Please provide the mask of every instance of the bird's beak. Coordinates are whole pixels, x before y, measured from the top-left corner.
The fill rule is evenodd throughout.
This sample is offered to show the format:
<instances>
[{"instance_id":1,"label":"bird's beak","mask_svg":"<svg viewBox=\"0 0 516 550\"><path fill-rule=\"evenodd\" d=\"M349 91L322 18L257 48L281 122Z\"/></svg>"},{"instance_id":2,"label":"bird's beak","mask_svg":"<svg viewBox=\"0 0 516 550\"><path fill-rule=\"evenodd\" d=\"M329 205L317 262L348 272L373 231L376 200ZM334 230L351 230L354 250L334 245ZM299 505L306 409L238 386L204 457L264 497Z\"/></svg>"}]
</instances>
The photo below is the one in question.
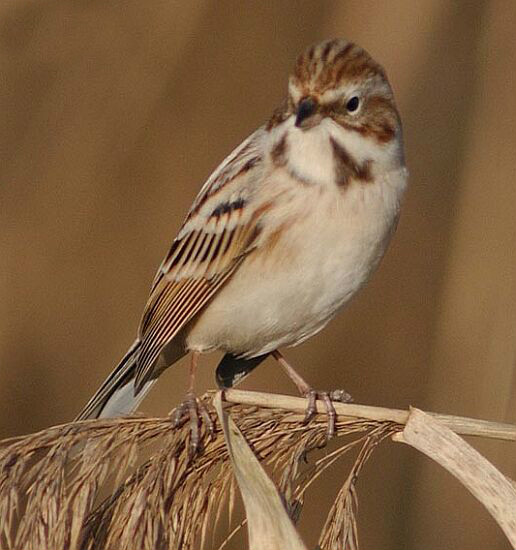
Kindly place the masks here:
<instances>
[{"instance_id":1,"label":"bird's beak","mask_svg":"<svg viewBox=\"0 0 516 550\"><path fill-rule=\"evenodd\" d=\"M311 97L306 97L299 102L297 110L296 117L295 126L299 128L306 129L313 127L314 125L309 122L309 119L316 113L318 105L315 99Z\"/></svg>"}]
</instances>

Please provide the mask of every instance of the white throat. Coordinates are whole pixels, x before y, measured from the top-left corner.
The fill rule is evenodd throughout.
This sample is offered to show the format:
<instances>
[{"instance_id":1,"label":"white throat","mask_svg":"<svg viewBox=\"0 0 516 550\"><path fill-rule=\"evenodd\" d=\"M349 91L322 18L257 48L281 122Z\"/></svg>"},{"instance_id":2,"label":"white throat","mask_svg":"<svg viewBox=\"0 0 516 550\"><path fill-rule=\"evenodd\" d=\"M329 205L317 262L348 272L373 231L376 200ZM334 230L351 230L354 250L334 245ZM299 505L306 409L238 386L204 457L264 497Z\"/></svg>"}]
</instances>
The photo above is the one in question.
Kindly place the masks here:
<instances>
[{"instance_id":1,"label":"white throat","mask_svg":"<svg viewBox=\"0 0 516 550\"><path fill-rule=\"evenodd\" d=\"M271 134L271 147L286 135L286 169L294 176L308 184L330 186L335 185L336 163L335 153L330 141L330 137L344 148L356 163L370 162L373 174L382 175L400 169L403 165L400 142L395 139L386 144L380 144L353 131L345 130L329 119L324 119L315 127L305 130L296 127L294 123L294 116L290 118L273 130Z\"/></svg>"},{"instance_id":2,"label":"white throat","mask_svg":"<svg viewBox=\"0 0 516 550\"><path fill-rule=\"evenodd\" d=\"M292 117L273 131L272 141L273 143L286 134L286 168L290 173L308 184L317 185L333 185L335 180L334 156L329 139L330 135L322 123L308 130L303 130L294 126L294 117Z\"/></svg>"}]
</instances>

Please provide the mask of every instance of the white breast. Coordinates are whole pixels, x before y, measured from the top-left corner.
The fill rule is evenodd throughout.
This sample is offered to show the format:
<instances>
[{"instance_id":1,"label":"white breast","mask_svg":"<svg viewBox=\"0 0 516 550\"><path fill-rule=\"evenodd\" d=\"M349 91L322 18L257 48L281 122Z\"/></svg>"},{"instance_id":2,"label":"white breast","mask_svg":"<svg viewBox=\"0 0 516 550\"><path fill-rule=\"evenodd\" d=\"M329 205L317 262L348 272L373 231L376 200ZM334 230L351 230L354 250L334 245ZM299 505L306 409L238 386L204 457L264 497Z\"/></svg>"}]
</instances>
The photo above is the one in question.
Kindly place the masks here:
<instances>
[{"instance_id":1,"label":"white breast","mask_svg":"<svg viewBox=\"0 0 516 550\"><path fill-rule=\"evenodd\" d=\"M334 185L301 185L284 171L273 182L276 188L283 187L286 191L269 221L272 229L282 226L281 236L273 248L264 253L259 249L248 256L226 285L222 288L192 326L187 337L188 348L204 352L216 349L251 357L271 351L281 346L295 345L322 329L342 305L346 303L367 280L383 256L398 215L400 197L405 186L406 174L404 169L389 173L375 183L353 183L344 190ZM264 241L268 234L264 231Z\"/></svg>"}]
</instances>

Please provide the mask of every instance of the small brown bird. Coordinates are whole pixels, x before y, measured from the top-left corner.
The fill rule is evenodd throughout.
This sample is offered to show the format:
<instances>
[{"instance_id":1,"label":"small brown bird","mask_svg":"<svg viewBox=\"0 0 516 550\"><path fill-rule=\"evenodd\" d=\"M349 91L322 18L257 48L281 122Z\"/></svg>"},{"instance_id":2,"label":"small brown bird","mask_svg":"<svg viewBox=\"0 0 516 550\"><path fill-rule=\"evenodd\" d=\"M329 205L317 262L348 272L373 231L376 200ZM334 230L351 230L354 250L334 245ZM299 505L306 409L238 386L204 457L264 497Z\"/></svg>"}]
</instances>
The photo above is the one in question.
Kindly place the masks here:
<instances>
[{"instance_id":1,"label":"small brown bird","mask_svg":"<svg viewBox=\"0 0 516 550\"><path fill-rule=\"evenodd\" d=\"M192 447L198 446L200 412L211 427L211 421L194 394L194 376L199 354L220 350L226 354L217 369L217 381L223 387L231 387L271 353L277 359L309 401L307 419L313 414L316 397L323 398L330 416L329 435L334 431L334 410L330 399L344 399L344 392L315 392L288 364L278 350L284 346L295 346L321 330L364 284L380 262L396 226L408 175L404 161L401 122L384 69L359 46L338 38L312 46L299 56L289 81L287 98L269 119L227 157L202 187L154 280L135 343L79 415L78 419L116 416L133 411L163 371L191 351L191 380L186 400L178 410L176 422L185 411L192 420Z\"/></svg>"}]
</instances>

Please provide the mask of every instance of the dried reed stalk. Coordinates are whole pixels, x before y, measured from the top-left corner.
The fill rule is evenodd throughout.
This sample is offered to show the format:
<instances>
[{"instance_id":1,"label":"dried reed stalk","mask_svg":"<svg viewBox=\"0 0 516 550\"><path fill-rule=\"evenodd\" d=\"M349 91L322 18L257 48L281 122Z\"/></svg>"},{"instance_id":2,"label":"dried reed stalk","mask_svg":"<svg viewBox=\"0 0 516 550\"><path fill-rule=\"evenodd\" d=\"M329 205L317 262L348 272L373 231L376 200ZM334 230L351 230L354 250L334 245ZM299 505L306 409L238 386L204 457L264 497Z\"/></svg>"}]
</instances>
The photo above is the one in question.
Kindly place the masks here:
<instances>
[{"instance_id":1,"label":"dried reed stalk","mask_svg":"<svg viewBox=\"0 0 516 550\"><path fill-rule=\"evenodd\" d=\"M417 409L412 409L407 423L403 431L393 435L393 440L409 444L432 459L443 467L455 477L482 503L497 522L515 549L516 547L516 488L513 481L508 479L466 442L429 415Z\"/></svg>"},{"instance_id":2,"label":"dried reed stalk","mask_svg":"<svg viewBox=\"0 0 516 550\"><path fill-rule=\"evenodd\" d=\"M215 537L222 538L216 528L229 513L232 526L223 530L229 534L221 544L221 548L244 522L234 518L236 487L222 430L218 429L213 440L206 438L203 450L193 461L188 458L189 426L172 429L170 418L135 417L72 423L0 442L0 548L29 550L55 548L88 550L101 549L182 549L215 548ZM344 454L360 448L355 463L330 512L320 539L321 549L357 548L356 505L356 479L365 462L379 442L389 435L400 432L408 417L408 412L355 405L337 405L337 436L345 436L335 451L320 457L314 451L325 445L326 417L320 414L310 425L303 425L301 412L307 404L305 400L283 396L231 390L225 393L226 408L258 459L275 481L291 518L297 520L307 492L313 482ZM461 433L516 440L515 427L440 415L441 419ZM211 393L202 398L211 408Z\"/></svg>"},{"instance_id":3,"label":"dried reed stalk","mask_svg":"<svg viewBox=\"0 0 516 550\"><path fill-rule=\"evenodd\" d=\"M436 413L427 413L457 434L461 435L474 436L512 441L516 441L516 426L510 424L494 422L479 419ZM227 402L269 408L276 408L291 411L300 415L284 418L285 421L297 421L306 409L306 399L292 396L232 389L224 392L224 398ZM409 419L410 411L349 403L347 404L335 403L335 408L339 419L352 418L358 418L384 422L389 421L401 425L405 425ZM325 413L323 402L317 401L317 413Z\"/></svg>"}]
</instances>

